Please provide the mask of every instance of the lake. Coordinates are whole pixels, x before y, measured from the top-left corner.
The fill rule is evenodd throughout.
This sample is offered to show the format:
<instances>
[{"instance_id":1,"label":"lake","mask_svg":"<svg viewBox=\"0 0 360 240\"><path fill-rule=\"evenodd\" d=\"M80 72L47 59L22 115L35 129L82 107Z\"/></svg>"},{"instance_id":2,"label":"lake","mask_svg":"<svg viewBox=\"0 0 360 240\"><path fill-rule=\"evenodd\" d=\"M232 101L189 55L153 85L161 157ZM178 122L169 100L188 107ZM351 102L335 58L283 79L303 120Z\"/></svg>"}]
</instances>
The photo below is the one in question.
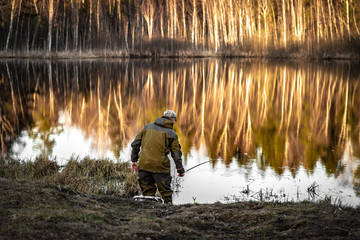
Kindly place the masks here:
<instances>
[{"instance_id":1,"label":"lake","mask_svg":"<svg viewBox=\"0 0 360 240\"><path fill-rule=\"evenodd\" d=\"M55 158L61 166L70 158L89 156L96 158L104 157L117 161L130 161L130 143L143 126L161 116L164 110L173 109L179 118L174 127L179 136L185 168L190 169L198 164L202 164L186 173L185 178L179 178L174 174L174 204L192 203L195 198L198 203L230 202L246 200L265 201L293 201L329 199L333 202L356 206L360 204L360 64L345 61L327 62L285 60L279 61L240 59L193 58L189 59L115 59L105 59L70 61L15 60L0 61L0 113L3 120L1 127L1 153L25 159L33 159L41 153Z\"/></svg>"}]
</instances>

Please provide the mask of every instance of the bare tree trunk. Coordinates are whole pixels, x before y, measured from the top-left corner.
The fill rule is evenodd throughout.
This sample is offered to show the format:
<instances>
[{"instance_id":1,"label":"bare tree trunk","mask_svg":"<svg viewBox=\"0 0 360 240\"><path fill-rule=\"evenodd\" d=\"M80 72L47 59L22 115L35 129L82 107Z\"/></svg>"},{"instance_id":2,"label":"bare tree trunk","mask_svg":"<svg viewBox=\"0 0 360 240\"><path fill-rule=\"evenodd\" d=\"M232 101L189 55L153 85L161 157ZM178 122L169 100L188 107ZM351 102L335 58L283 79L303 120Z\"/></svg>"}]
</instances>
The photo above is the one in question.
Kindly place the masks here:
<instances>
[{"instance_id":1,"label":"bare tree trunk","mask_svg":"<svg viewBox=\"0 0 360 240\"><path fill-rule=\"evenodd\" d=\"M125 26L124 34L125 36L125 44L128 51L129 51L128 38L128 28L130 23L126 23Z\"/></svg>"},{"instance_id":2,"label":"bare tree trunk","mask_svg":"<svg viewBox=\"0 0 360 240\"><path fill-rule=\"evenodd\" d=\"M185 8L186 8L184 0L182 0L182 12L183 28L183 40L186 41L187 39L186 23Z\"/></svg>"},{"instance_id":3,"label":"bare tree trunk","mask_svg":"<svg viewBox=\"0 0 360 240\"><path fill-rule=\"evenodd\" d=\"M238 16L239 21L238 26L239 24L239 40L237 41L240 41L240 44L243 45L244 36L243 31L243 12L241 7L239 7L239 18Z\"/></svg>"},{"instance_id":4,"label":"bare tree trunk","mask_svg":"<svg viewBox=\"0 0 360 240\"><path fill-rule=\"evenodd\" d=\"M218 50L218 48L219 42L218 44L219 38L219 34L218 23L218 19L217 15L218 17L217 8L217 1L214 1L213 4L213 17L214 15L213 22L214 33L213 35L215 46L215 52L219 51Z\"/></svg>"},{"instance_id":5,"label":"bare tree trunk","mask_svg":"<svg viewBox=\"0 0 360 240\"><path fill-rule=\"evenodd\" d=\"M302 1L297 0L299 1L296 2L298 3L297 6L297 28L298 36L298 40L302 42L303 41L304 29L305 29L303 25L303 6Z\"/></svg>"},{"instance_id":6,"label":"bare tree trunk","mask_svg":"<svg viewBox=\"0 0 360 240\"><path fill-rule=\"evenodd\" d=\"M355 14L355 9L356 8L352 7L353 9L352 13L353 11L353 17L354 25L358 35L360 35L360 32L357 25L357 22Z\"/></svg>"},{"instance_id":7,"label":"bare tree trunk","mask_svg":"<svg viewBox=\"0 0 360 240\"><path fill-rule=\"evenodd\" d=\"M293 41L294 37L293 38L294 34L298 40L298 35L296 23L296 17L294 4L294 0L291 0L290 4L292 20L291 23L291 38Z\"/></svg>"},{"instance_id":8,"label":"bare tree trunk","mask_svg":"<svg viewBox=\"0 0 360 240\"><path fill-rule=\"evenodd\" d=\"M202 21L203 19L202 30L202 40L203 50L205 46L205 30L206 16L206 12L205 8L206 4L206 0L202 0L202 11L203 17Z\"/></svg>"},{"instance_id":9,"label":"bare tree trunk","mask_svg":"<svg viewBox=\"0 0 360 240\"><path fill-rule=\"evenodd\" d=\"M165 11L164 11L162 7L161 10L162 11L160 15L160 30L161 38L164 38L165 37L164 28L164 18L163 16Z\"/></svg>"},{"instance_id":10,"label":"bare tree trunk","mask_svg":"<svg viewBox=\"0 0 360 240\"><path fill-rule=\"evenodd\" d=\"M88 29L89 33L89 38L90 50L92 47L92 22L93 6L93 0L89 0L89 31Z\"/></svg>"},{"instance_id":11,"label":"bare tree trunk","mask_svg":"<svg viewBox=\"0 0 360 240\"><path fill-rule=\"evenodd\" d=\"M97 0L96 12L97 28L97 34L99 37L100 29L100 0Z\"/></svg>"},{"instance_id":12,"label":"bare tree trunk","mask_svg":"<svg viewBox=\"0 0 360 240\"><path fill-rule=\"evenodd\" d=\"M48 49L49 53L51 51L52 39L52 27L54 11L53 0L49 0L49 4L48 8L49 6L48 12L49 16L48 31Z\"/></svg>"},{"instance_id":13,"label":"bare tree trunk","mask_svg":"<svg viewBox=\"0 0 360 240\"><path fill-rule=\"evenodd\" d=\"M81 0L71 0L72 12L72 17L71 15L72 20L69 24L70 28L72 25L73 20L75 23L73 35L73 48L74 46L76 50L78 50L79 36L79 17L78 6L78 2ZM75 18L74 20L72 19Z\"/></svg>"},{"instance_id":14,"label":"bare tree trunk","mask_svg":"<svg viewBox=\"0 0 360 240\"><path fill-rule=\"evenodd\" d=\"M349 0L346 0L346 24L349 40L351 36L350 27L350 19L349 14L350 16L349 11Z\"/></svg>"},{"instance_id":15,"label":"bare tree trunk","mask_svg":"<svg viewBox=\"0 0 360 240\"><path fill-rule=\"evenodd\" d=\"M278 30L277 30L278 28L275 15L275 11L273 7L271 7L272 17L274 26L273 33L274 42L277 43L278 41Z\"/></svg>"},{"instance_id":16,"label":"bare tree trunk","mask_svg":"<svg viewBox=\"0 0 360 240\"><path fill-rule=\"evenodd\" d=\"M36 13L38 14L39 13L36 2L39 0L33 0Z\"/></svg>"},{"instance_id":17,"label":"bare tree trunk","mask_svg":"<svg viewBox=\"0 0 360 240\"><path fill-rule=\"evenodd\" d=\"M333 25L332 12L330 2L330 0L328 0L327 2L328 4L329 18L328 25L329 23L330 33L330 38L332 42L333 39Z\"/></svg>"},{"instance_id":18,"label":"bare tree trunk","mask_svg":"<svg viewBox=\"0 0 360 240\"><path fill-rule=\"evenodd\" d=\"M31 49L33 50L35 45L35 42L38 30L40 23L41 19L39 16L37 17L38 19L35 29L31 45Z\"/></svg>"},{"instance_id":19,"label":"bare tree trunk","mask_svg":"<svg viewBox=\"0 0 360 240\"><path fill-rule=\"evenodd\" d=\"M20 0L17 9L18 7L18 12L17 16L16 27L14 39L13 43L14 43L13 47L15 50L16 46L16 45L18 37L19 27L21 11L22 4L22 0ZM20 26L20 30L21 30L23 25L24 19L22 19L21 22Z\"/></svg>"},{"instance_id":20,"label":"bare tree trunk","mask_svg":"<svg viewBox=\"0 0 360 240\"><path fill-rule=\"evenodd\" d=\"M175 38L176 40L177 36L177 5L176 0L173 0L173 38Z\"/></svg>"},{"instance_id":21,"label":"bare tree trunk","mask_svg":"<svg viewBox=\"0 0 360 240\"><path fill-rule=\"evenodd\" d=\"M145 7L143 7L143 15L147 24L148 34L149 40L153 39L152 38L153 32L153 23L155 8L151 0L147 0L145 3Z\"/></svg>"},{"instance_id":22,"label":"bare tree trunk","mask_svg":"<svg viewBox=\"0 0 360 240\"><path fill-rule=\"evenodd\" d=\"M9 41L11 36L13 26L13 22L15 10L15 0L11 0L11 12L10 23L9 30L6 43L5 50L7 50L9 45Z\"/></svg>"},{"instance_id":23,"label":"bare tree trunk","mask_svg":"<svg viewBox=\"0 0 360 240\"><path fill-rule=\"evenodd\" d=\"M5 155L7 151L6 150L5 137L5 127L3 125L4 118L3 115L3 111L1 107L0 108L0 131L1 147L1 155L3 156ZM1 105L0 106L4 106L2 104L1 98L0 101Z\"/></svg>"},{"instance_id":24,"label":"bare tree trunk","mask_svg":"<svg viewBox=\"0 0 360 240\"><path fill-rule=\"evenodd\" d=\"M214 46L214 31L213 18L210 16L213 16L212 13L211 7L207 7L208 24L208 45L209 49Z\"/></svg>"},{"instance_id":25,"label":"bare tree trunk","mask_svg":"<svg viewBox=\"0 0 360 240\"><path fill-rule=\"evenodd\" d=\"M260 8L261 10L260 2L258 2L258 11L257 9L258 13L258 17L257 15L258 21L258 36L259 42L260 44L261 34L261 12Z\"/></svg>"},{"instance_id":26,"label":"bare tree trunk","mask_svg":"<svg viewBox=\"0 0 360 240\"><path fill-rule=\"evenodd\" d=\"M121 28L122 24L121 5L121 0L116 0L116 4L118 17L118 33L120 38L121 34L121 30L122 30Z\"/></svg>"},{"instance_id":27,"label":"bare tree trunk","mask_svg":"<svg viewBox=\"0 0 360 240\"><path fill-rule=\"evenodd\" d=\"M264 24L265 40L265 46L269 45L268 44L268 23L267 16L268 4L267 0L265 0L263 4L262 11L263 9Z\"/></svg>"},{"instance_id":28,"label":"bare tree trunk","mask_svg":"<svg viewBox=\"0 0 360 240\"><path fill-rule=\"evenodd\" d=\"M316 3L316 16L317 32L317 44L319 44L321 36L322 36L322 26L320 20L320 0L317 0Z\"/></svg>"},{"instance_id":29,"label":"bare tree trunk","mask_svg":"<svg viewBox=\"0 0 360 240\"><path fill-rule=\"evenodd\" d=\"M135 24L132 24L131 29L132 27L131 31L132 29L132 51L134 51L134 43L135 35L134 37L135 33Z\"/></svg>"},{"instance_id":30,"label":"bare tree trunk","mask_svg":"<svg viewBox=\"0 0 360 240\"><path fill-rule=\"evenodd\" d=\"M197 45L197 17L196 4L196 0L193 0L193 5L192 22L192 42L196 48Z\"/></svg>"},{"instance_id":31,"label":"bare tree trunk","mask_svg":"<svg viewBox=\"0 0 360 240\"><path fill-rule=\"evenodd\" d=\"M219 26L221 26L222 38L223 43L226 43L223 45L227 45L228 43L228 34L227 30L226 25L225 15L224 2L220 2L219 5L221 21L221 25Z\"/></svg>"},{"instance_id":32,"label":"bare tree trunk","mask_svg":"<svg viewBox=\"0 0 360 240\"><path fill-rule=\"evenodd\" d=\"M286 26L286 7L285 2L286 1L282 0L282 5L283 21L283 30L284 44L285 49L287 45L287 41Z\"/></svg>"}]
</instances>

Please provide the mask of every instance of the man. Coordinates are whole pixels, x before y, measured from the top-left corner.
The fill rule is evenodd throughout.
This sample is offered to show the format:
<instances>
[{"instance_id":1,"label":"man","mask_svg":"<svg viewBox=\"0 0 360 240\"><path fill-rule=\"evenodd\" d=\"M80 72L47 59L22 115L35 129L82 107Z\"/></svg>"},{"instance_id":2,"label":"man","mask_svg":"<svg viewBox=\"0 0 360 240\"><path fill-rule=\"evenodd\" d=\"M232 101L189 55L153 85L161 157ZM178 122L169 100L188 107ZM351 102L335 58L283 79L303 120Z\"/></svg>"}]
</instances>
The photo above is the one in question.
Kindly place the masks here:
<instances>
[{"instance_id":1,"label":"man","mask_svg":"<svg viewBox=\"0 0 360 240\"><path fill-rule=\"evenodd\" d=\"M170 162L167 155L171 152L171 155L175 163L177 171L180 177L184 176L185 171L182 164L182 154L177 135L173 129L173 126L176 121L176 113L171 110L166 110L162 117L156 119L155 122L147 125L138 133L131 145L132 147L131 159L132 163L132 169L139 172L138 175L138 179L140 187L144 196L155 196L156 190L158 190L162 197L165 203L172 203L172 196L170 168Z\"/></svg>"}]
</instances>

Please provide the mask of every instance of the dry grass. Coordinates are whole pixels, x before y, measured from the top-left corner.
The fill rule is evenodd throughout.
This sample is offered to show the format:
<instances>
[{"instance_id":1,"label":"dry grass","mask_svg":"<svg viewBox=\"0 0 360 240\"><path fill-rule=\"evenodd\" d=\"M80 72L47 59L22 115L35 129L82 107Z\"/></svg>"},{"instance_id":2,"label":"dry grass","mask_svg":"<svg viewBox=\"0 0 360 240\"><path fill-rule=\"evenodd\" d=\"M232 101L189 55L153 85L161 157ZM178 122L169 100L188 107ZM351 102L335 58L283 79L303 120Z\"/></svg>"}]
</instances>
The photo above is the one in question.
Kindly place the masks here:
<instances>
[{"instance_id":1,"label":"dry grass","mask_svg":"<svg viewBox=\"0 0 360 240\"><path fill-rule=\"evenodd\" d=\"M286 203L242 202L230 204L190 204L177 206L148 202L139 202L114 196L78 194L56 186L40 182L11 180L0 178L0 238L7 239L149 239L360 239L360 230L359 208L341 207L332 205L328 203L312 203L308 202L294 203Z\"/></svg>"},{"instance_id":2,"label":"dry grass","mask_svg":"<svg viewBox=\"0 0 360 240\"><path fill-rule=\"evenodd\" d=\"M58 165L56 161L40 156L33 161L27 161L10 158L0 158L0 177L11 179L24 180L38 180L61 186L67 186L77 192L92 194L111 194L119 196L132 196L137 194L139 190L138 186L136 173L133 173L128 163L115 163L106 159L94 160L96 159L85 158L80 160L71 158L63 168Z\"/></svg>"}]
</instances>

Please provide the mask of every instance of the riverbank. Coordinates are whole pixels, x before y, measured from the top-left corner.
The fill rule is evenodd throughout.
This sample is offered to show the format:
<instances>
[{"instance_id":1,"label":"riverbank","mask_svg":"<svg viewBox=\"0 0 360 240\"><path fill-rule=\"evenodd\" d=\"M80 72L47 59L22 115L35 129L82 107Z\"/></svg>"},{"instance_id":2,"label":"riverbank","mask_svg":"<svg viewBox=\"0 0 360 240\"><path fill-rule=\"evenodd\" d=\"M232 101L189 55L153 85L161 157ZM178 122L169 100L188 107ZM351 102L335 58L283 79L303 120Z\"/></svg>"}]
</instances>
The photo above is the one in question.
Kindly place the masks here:
<instances>
[{"instance_id":1,"label":"riverbank","mask_svg":"<svg viewBox=\"0 0 360 240\"><path fill-rule=\"evenodd\" d=\"M38 181L22 180L13 180L0 178L0 238L5 239L118 239L242 239L280 239L284 238L329 239L355 239L360 238L360 208L355 208L331 205L327 202L315 203L304 202L300 203L252 202L242 202L231 204L208 204L172 206L149 202L137 202L129 198L124 198L111 195L99 195L81 194L70 188Z\"/></svg>"},{"instance_id":2,"label":"riverbank","mask_svg":"<svg viewBox=\"0 0 360 240\"><path fill-rule=\"evenodd\" d=\"M56 60L70 60L101 59L131 59L138 58L151 59L174 58L190 58L233 58L276 59L312 60L345 60L360 61L360 55L358 51L354 51L350 49L346 51L340 52L327 49L319 50L311 53L304 51L293 51L285 49L276 49L260 51L244 50L231 48L219 51L201 50L184 50L170 51L161 49L153 49L150 47L142 51L112 50L95 50L73 51L51 51L49 52L45 50L33 51L0 51L0 59L33 59Z\"/></svg>"}]
</instances>

